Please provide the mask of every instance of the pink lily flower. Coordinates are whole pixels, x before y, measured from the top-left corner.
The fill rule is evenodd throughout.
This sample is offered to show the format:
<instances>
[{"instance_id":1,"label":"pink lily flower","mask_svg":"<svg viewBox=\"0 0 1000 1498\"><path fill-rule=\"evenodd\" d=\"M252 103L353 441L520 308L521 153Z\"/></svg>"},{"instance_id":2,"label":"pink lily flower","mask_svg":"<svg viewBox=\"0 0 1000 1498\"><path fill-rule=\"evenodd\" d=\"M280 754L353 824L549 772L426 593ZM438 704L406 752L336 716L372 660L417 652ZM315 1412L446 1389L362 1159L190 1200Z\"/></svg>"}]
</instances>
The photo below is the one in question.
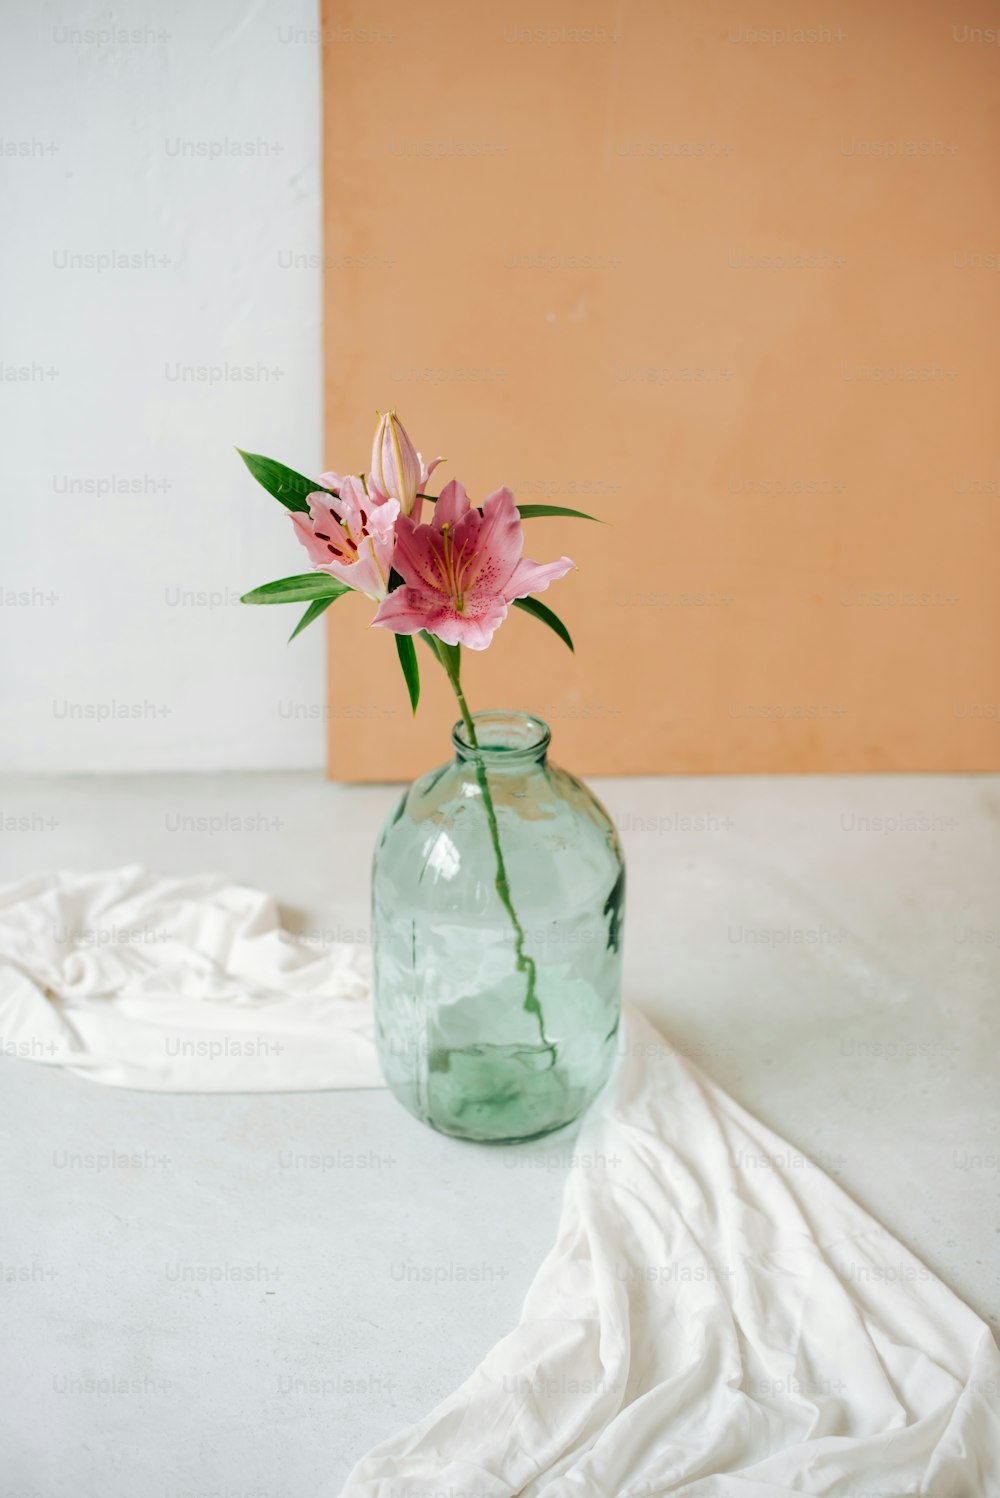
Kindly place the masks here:
<instances>
[{"instance_id":1,"label":"pink lily flower","mask_svg":"<svg viewBox=\"0 0 1000 1498\"><path fill-rule=\"evenodd\" d=\"M399 634L411 634L426 630L451 646L461 644L476 650L486 649L513 601L544 589L575 566L567 556L545 565L522 558L523 533L514 495L505 487L486 498L481 513L471 506L463 485L451 480L436 502L432 524L419 524L402 514L396 523L396 549L393 565L405 581L381 602L373 623Z\"/></svg>"},{"instance_id":2,"label":"pink lily flower","mask_svg":"<svg viewBox=\"0 0 1000 1498\"><path fill-rule=\"evenodd\" d=\"M413 445L394 409L384 414L378 413L379 419L373 442L369 483L371 492L383 498L393 498L398 500L402 514L419 520L422 504L418 494L424 490L433 471L444 459L440 457L427 463Z\"/></svg>"},{"instance_id":3,"label":"pink lily flower","mask_svg":"<svg viewBox=\"0 0 1000 1498\"><path fill-rule=\"evenodd\" d=\"M308 495L309 513L292 512L292 523L314 566L377 601L386 597L395 544L394 528L400 511L397 499L369 495L358 477L325 473L319 481L340 492L314 492Z\"/></svg>"}]
</instances>

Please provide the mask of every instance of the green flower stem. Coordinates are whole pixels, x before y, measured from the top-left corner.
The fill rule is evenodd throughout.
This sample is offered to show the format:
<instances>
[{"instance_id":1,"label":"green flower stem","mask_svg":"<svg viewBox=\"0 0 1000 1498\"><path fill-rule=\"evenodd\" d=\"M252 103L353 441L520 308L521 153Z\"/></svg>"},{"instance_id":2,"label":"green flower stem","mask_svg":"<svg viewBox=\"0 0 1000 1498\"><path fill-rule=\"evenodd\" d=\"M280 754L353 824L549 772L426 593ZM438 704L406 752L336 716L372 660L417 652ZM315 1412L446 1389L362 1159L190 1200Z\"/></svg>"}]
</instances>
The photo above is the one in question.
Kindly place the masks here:
<instances>
[{"instance_id":1,"label":"green flower stem","mask_svg":"<svg viewBox=\"0 0 1000 1498\"><path fill-rule=\"evenodd\" d=\"M427 635L427 639L445 670L459 706L473 755L477 778L487 816L496 862L495 886L501 902L510 919L515 935L516 968L526 979L525 1011L536 1017L542 1044L551 1052L555 1064L555 1048L546 1036L542 1010L536 994L537 970L535 960L525 951L525 934L511 897L509 882L500 841L499 828L485 765L479 745L474 722L461 686L455 656L447 648L439 649L433 636Z\"/></svg>"}]
</instances>

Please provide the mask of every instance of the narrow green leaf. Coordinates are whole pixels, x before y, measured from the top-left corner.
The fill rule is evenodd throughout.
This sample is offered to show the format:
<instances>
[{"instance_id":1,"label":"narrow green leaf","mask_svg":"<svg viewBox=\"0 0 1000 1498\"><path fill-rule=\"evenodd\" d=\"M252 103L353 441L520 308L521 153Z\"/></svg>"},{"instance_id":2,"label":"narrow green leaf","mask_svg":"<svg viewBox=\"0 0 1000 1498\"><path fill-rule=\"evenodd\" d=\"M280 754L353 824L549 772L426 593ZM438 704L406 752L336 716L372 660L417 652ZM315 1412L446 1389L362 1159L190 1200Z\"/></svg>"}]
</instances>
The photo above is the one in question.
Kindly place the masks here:
<instances>
[{"instance_id":1,"label":"narrow green leaf","mask_svg":"<svg viewBox=\"0 0 1000 1498\"><path fill-rule=\"evenodd\" d=\"M321 485L278 462L262 455L249 453L237 448L238 452L251 474L265 490L291 511L308 512L307 495L322 489Z\"/></svg>"},{"instance_id":2,"label":"narrow green leaf","mask_svg":"<svg viewBox=\"0 0 1000 1498\"><path fill-rule=\"evenodd\" d=\"M561 640L575 653L572 639L568 630L560 618L548 607L532 597L514 600L514 605L544 623L558 635Z\"/></svg>"},{"instance_id":3,"label":"narrow green leaf","mask_svg":"<svg viewBox=\"0 0 1000 1498\"><path fill-rule=\"evenodd\" d=\"M426 630L421 630L420 637L429 648L438 662L455 683L460 683L461 659L461 645L449 645Z\"/></svg>"},{"instance_id":4,"label":"narrow green leaf","mask_svg":"<svg viewBox=\"0 0 1000 1498\"><path fill-rule=\"evenodd\" d=\"M574 509L559 506L542 504L526 504L517 506L522 519L536 518L547 516L557 516L583 518L602 524L607 523L584 512Z\"/></svg>"},{"instance_id":5,"label":"narrow green leaf","mask_svg":"<svg viewBox=\"0 0 1000 1498\"><path fill-rule=\"evenodd\" d=\"M540 504L518 504L517 508L522 519L528 519L549 516L556 516L582 518L601 524L608 523L579 510L554 505ZM421 495L420 497L434 504L439 496Z\"/></svg>"},{"instance_id":6,"label":"narrow green leaf","mask_svg":"<svg viewBox=\"0 0 1000 1498\"><path fill-rule=\"evenodd\" d=\"M438 639L438 647L443 663L456 682L460 680L461 658L461 645L449 645Z\"/></svg>"},{"instance_id":7,"label":"narrow green leaf","mask_svg":"<svg viewBox=\"0 0 1000 1498\"><path fill-rule=\"evenodd\" d=\"M413 714L416 712L420 694L420 678L415 646L411 635L396 634L395 639L398 656L406 683Z\"/></svg>"},{"instance_id":8,"label":"narrow green leaf","mask_svg":"<svg viewBox=\"0 0 1000 1498\"><path fill-rule=\"evenodd\" d=\"M262 585L240 597L243 604L278 604L308 601L325 598L332 601L351 589L345 584L325 573L314 572L281 579Z\"/></svg>"},{"instance_id":9,"label":"narrow green leaf","mask_svg":"<svg viewBox=\"0 0 1000 1498\"><path fill-rule=\"evenodd\" d=\"M293 640L331 605L342 594L336 594L328 597L318 598L310 602L289 638L289 643Z\"/></svg>"}]
</instances>

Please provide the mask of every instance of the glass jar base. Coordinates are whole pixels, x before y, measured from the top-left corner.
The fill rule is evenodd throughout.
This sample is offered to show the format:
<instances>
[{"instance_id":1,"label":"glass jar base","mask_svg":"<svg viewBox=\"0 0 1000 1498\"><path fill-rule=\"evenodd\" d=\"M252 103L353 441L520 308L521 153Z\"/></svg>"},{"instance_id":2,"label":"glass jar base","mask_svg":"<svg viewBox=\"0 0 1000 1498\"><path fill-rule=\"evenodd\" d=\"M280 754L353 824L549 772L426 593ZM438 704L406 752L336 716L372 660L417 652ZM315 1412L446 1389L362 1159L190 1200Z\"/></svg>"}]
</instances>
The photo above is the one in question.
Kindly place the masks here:
<instances>
[{"instance_id":1,"label":"glass jar base","mask_svg":"<svg viewBox=\"0 0 1000 1498\"><path fill-rule=\"evenodd\" d=\"M583 1073L561 1063L556 1046L480 1045L436 1051L430 1055L424 1106L414 1106L415 1099L394 1088L395 1094L408 1110L434 1129L449 1136L476 1142L511 1143L537 1138L561 1129L578 1117L604 1084L613 1056L610 1050Z\"/></svg>"}]
</instances>

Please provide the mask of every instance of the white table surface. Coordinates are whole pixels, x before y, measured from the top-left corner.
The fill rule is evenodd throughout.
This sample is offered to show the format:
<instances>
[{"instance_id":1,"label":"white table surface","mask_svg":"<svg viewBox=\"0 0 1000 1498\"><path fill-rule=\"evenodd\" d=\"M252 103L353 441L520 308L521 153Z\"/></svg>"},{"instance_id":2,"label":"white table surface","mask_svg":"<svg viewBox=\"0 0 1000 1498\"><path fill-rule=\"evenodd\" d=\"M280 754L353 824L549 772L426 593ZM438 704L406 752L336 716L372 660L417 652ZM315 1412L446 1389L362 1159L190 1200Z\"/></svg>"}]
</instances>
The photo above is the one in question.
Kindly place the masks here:
<instances>
[{"instance_id":1,"label":"white table surface","mask_svg":"<svg viewBox=\"0 0 1000 1498\"><path fill-rule=\"evenodd\" d=\"M20 1060L0 1059L2 1338L0 1357L0 1498L194 1498L308 1498L337 1493L354 1458L449 1393L514 1321L531 1277L553 1238L572 1133L517 1149L460 1145L417 1125L386 1092L213 1096L147 1094L111 1089ZM595 785L621 830L629 868L626 995L735 1097L830 1173L995 1327L1000 1323L1000 1140L997 1065L1000 1030L1000 776L622 779ZM0 780L0 881L51 867L86 869L136 861L169 873L216 870L275 892L294 930L366 940L369 851L396 789L337 787L309 774ZM139 1167L100 1170L66 1163L66 1154L138 1154ZM289 1157L340 1156L324 1169Z\"/></svg>"}]
</instances>

